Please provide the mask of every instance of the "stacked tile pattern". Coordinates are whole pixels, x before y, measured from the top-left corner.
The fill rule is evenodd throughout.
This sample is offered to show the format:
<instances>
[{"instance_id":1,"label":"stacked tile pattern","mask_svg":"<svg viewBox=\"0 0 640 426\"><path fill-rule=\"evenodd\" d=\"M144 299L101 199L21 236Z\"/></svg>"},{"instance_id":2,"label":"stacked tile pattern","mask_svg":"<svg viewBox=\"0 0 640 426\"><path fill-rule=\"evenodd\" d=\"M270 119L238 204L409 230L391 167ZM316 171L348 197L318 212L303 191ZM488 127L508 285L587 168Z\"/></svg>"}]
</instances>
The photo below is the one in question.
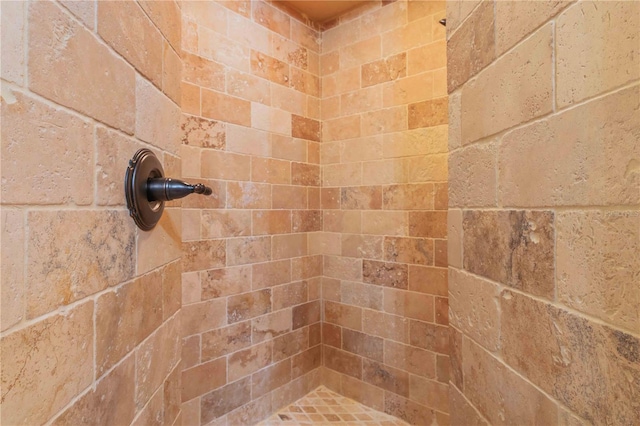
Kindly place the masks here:
<instances>
[{"instance_id":1,"label":"stacked tile pattern","mask_svg":"<svg viewBox=\"0 0 640 426\"><path fill-rule=\"evenodd\" d=\"M437 22L445 16L445 2L402 1L392 2L369 2L326 25L322 35L322 51L320 73L322 80L322 142L321 146L323 231L308 234L311 254L323 254L323 383L336 392L414 424L446 423L448 419L449 344L448 335L447 260L447 108L445 28Z\"/></svg>"},{"instance_id":2,"label":"stacked tile pattern","mask_svg":"<svg viewBox=\"0 0 640 426\"><path fill-rule=\"evenodd\" d=\"M636 2L508 2L486 1L450 1L447 6L450 176L448 224L451 375L451 424L635 424L640 423L640 167L640 5Z\"/></svg>"},{"instance_id":3,"label":"stacked tile pattern","mask_svg":"<svg viewBox=\"0 0 640 426\"><path fill-rule=\"evenodd\" d=\"M2 211L1 354L2 424L174 424L180 415L180 393L181 219L179 210L168 208L157 229L147 234L137 230L124 205L123 178L128 159L141 147L151 148L160 158L169 174L179 174L181 161L178 128L180 117L180 10L175 2L15 2L1 2L2 30L1 72L2 98Z\"/></svg>"},{"instance_id":4,"label":"stacked tile pattern","mask_svg":"<svg viewBox=\"0 0 640 426\"><path fill-rule=\"evenodd\" d=\"M186 198L182 204L183 243L182 332L182 412L184 424L254 424L320 385L321 343L321 296L322 256L308 251L308 233L322 230L323 217L320 208L320 34L311 27L264 1L183 1L182 6L182 48L183 52L181 138L182 174L185 179L204 182L214 190L212 198Z\"/></svg>"}]
</instances>

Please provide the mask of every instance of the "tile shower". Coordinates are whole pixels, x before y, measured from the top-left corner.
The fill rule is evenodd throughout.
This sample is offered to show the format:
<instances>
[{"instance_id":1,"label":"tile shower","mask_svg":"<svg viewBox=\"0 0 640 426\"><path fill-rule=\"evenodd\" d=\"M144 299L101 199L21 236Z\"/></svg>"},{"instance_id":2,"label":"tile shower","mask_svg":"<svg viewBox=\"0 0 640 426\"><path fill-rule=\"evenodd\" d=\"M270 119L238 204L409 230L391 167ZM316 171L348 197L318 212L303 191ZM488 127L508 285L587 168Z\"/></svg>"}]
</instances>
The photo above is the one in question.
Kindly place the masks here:
<instances>
[{"instance_id":1,"label":"tile shower","mask_svg":"<svg viewBox=\"0 0 640 426\"><path fill-rule=\"evenodd\" d=\"M107 424L230 425L350 421L351 411L380 424L633 424L640 421L640 129L640 2L371 1L319 25L278 1L100 1L1 2L2 153L1 424ZM139 231L127 214L122 186L126 164L139 147L154 150L168 175L211 186L213 195L171 201L153 232Z\"/></svg>"}]
</instances>

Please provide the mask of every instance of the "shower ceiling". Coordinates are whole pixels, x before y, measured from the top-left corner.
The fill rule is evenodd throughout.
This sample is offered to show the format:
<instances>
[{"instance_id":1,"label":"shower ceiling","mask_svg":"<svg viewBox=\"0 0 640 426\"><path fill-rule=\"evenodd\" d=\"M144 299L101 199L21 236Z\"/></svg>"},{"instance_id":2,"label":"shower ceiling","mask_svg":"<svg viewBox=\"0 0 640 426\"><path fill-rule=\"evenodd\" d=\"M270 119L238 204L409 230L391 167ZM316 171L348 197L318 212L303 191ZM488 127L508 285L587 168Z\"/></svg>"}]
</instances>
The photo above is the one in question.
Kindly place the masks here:
<instances>
[{"instance_id":1,"label":"shower ceiling","mask_svg":"<svg viewBox=\"0 0 640 426\"><path fill-rule=\"evenodd\" d=\"M368 2L365 0L348 0L344 1L324 0L279 0L285 3L308 16L308 18L313 21L321 23L337 16L362 4Z\"/></svg>"}]
</instances>

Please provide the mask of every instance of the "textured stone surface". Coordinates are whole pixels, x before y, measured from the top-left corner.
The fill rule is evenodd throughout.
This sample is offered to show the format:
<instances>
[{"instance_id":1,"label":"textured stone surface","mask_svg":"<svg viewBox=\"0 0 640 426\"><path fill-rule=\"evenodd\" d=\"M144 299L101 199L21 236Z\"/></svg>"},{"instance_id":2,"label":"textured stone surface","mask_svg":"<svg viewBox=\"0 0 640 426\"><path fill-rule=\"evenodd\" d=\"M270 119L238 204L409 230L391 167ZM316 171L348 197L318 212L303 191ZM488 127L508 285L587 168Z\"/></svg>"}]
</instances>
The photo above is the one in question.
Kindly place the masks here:
<instances>
[{"instance_id":1,"label":"textured stone surface","mask_svg":"<svg viewBox=\"0 0 640 426\"><path fill-rule=\"evenodd\" d=\"M557 66L556 73L558 106L563 107L622 85L640 78L640 60L638 54L640 50L640 5L633 2L610 2L600 6L593 3L580 3L569 8L558 17L556 26ZM606 30L609 20L617 22L617 32L611 32ZM588 34L582 35L586 28L590 28ZM589 55L584 54L588 51Z\"/></svg>"},{"instance_id":2,"label":"textured stone surface","mask_svg":"<svg viewBox=\"0 0 640 426\"><path fill-rule=\"evenodd\" d=\"M3 85L2 120L2 185L1 194L3 203L20 204L54 204L73 203L77 205L89 205L93 199L92 159L94 155L92 140L93 126L86 120L54 108L31 96L18 92L12 92L16 102L8 103L3 90L12 91Z\"/></svg>"},{"instance_id":3,"label":"textured stone surface","mask_svg":"<svg viewBox=\"0 0 640 426\"><path fill-rule=\"evenodd\" d=\"M552 110L552 26L548 24L536 32L533 36L499 59L492 65L463 87L462 92L462 115L466 118L462 121L462 143L467 144L538 116L546 114ZM452 52L453 56L458 52ZM499 85L494 83L500 81Z\"/></svg>"},{"instance_id":4,"label":"textured stone surface","mask_svg":"<svg viewBox=\"0 0 640 426\"><path fill-rule=\"evenodd\" d=\"M514 131L504 137L498 154L499 180L498 195L499 201L506 206L575 205L633 205L640 202L640 173L636 172L640 159L640 140L637 136L640 128L640 89L636 86L606 96L549 118ZM531 164L538 165L532 169Z\"/></svg>"},{"instance_id":5,"label":"textured stone surface","mask_svg":"<svg viewBox=\"0 0 640 426\"><path fill-rule=\"evenodd\" d=\"M500 309L499 290L498 286L490 282L454 269L449 269L449 285L450 323L490 351L498 351L500 344Z\"/></svg>"},{"instance_id":6,"label":"textured stone surface","mask_svg":"<svg viewBox=\"0 0 640 426\"><path fill-rule=\"evenodd\" d=\"M496 202L496 192L497 184L496 180L497 152L496 143L469 146L451 153L449 158L450 168L456 172L449 175L449 207L477 207L494 206Z\"/></svg>"},{"instance_id":7,"label":"textured stone surface","mask_svg":"<svg viewBox=\"0 0 640 426\"><path fill-rule=\"evenodd\" d=\"M24 317L25 302L24 297L25 288L24 275L24 266L25 260L23 256L25 241L24 216L22 211L3 208L1 214L1 262L2 274L1 278L0 295L1 304L0 319L1 324L0 329L5 330L17 323Z\"/></svg>"},{"instance_id":8,"label":"textured stone surface","mask_svg":"<svg viewBox=\"0 0 640 426\"><path fill-rule=\"evenodd\" d=\"M637 284L640 267L640 259L637 255L640 251L640 213L633 211L591 211L559 213L558 217L557 234L557 255L558 299L565 305L577 310L585 312L600 318L611 324L619 326L632 331L640 329L640 289Z\"/></svg>"},{"instance_id":9,"label":"textured stone surface","mask_svg":"<svg viewBox=\"0 0 640 426\"><path fill-rule=\"evenodd\" d=\"M2 412L1 416L3 424L40 424L45 422L91 383L93 379L93 340L92 319L95 305L90 301L71 309L65 314L54 315L42 321L2 337L2 371L1 375L2 389ZM34 397L40 402L34 405ZM51 371L57 372L52 376Z\"/></svg>"},{"instance_id":10,"label":"textured stone surface","mask_svg":"<svg viewBox=\"0 0 640 426\"><path fill-rule=\"evenodd\" d=\"M114 286L129 279L134 275L135 265L134 249L135 245L133 224L124 212L119 211L89 212L72 211L66 212L43 212L30 212L27 219L30 230L27 246L28 253L26 294L27 298L26 314L30 319L98 292L109 286ZM68 263L69 256L73 256L74 262ZM114 258L115 253L125 253Z\"/></svg>"},{"instance_id":11,"label":"textured stone surface","mask_svg":"<svg viewBox=\"0 0 640 426\"><path fill-rule=\"evenodd\" d=\"M463 220L464 268L469 271L521 290L550 299L554 298L554 213L541 211L465 211Z\"/></svg>"},{"instance_id":12,"label":"textured stone surface","mask_svg":"<svg viewBox=\"0 0 640 426\"><path fill-rule=\"evenodd\" d=\"M107 123L128 133L133 133L135 122L135 71L122 58L118 57L102 44L86 29L82 27L65 14L53 3L33 3L29 9L29 87L34 91L61 104Z\"/></svg>"}]
</instances>

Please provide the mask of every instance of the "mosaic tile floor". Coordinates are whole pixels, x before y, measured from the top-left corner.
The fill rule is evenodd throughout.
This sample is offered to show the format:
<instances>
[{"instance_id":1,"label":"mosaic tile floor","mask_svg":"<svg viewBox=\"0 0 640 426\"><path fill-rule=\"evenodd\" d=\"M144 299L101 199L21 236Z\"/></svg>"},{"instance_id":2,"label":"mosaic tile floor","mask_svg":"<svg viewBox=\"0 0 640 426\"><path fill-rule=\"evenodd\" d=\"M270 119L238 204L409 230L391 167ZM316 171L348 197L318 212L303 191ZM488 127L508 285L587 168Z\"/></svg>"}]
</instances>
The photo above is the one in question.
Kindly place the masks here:
<instances>
[{"instance_id":1,"label":"mosaic tile floor","mask_svg":"<svg viewBox=\"0 0 640 426\"><path fill-rule=\"evenodd\" d=\"M321 385L320 387L305 396L262 422L257 426L332 425L348 425L359 426L363 425L392 426L407 426L408 424L401 420L384 413L379 412L340 395Z\"/></svg>"}]
</instances>

